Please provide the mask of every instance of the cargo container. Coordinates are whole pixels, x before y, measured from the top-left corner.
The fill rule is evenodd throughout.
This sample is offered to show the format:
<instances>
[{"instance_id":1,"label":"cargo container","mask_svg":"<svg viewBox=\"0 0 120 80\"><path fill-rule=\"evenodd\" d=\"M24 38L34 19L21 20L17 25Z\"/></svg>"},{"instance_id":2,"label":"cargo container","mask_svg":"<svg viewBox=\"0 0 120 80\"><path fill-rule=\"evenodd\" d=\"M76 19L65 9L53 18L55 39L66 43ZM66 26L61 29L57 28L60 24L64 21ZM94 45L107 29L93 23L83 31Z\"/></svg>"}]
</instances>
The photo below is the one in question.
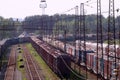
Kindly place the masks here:
<instances>
[{"instance_id":1,"label":"cargo container","mask_svg":"<svg viewBox=\"0 0 120 80\"><path fill-rule=\"evenodd\" d=\"M59 50L58 50L51 46L47 44L43 41L38 39L35 37L31 37L31 42L33 46L41 57L43 58L48 65L56 74L62 78L62 77L69 78L70 74L70 69L69 71L70 63L71 59L70 58L68 55L69 54L65 54L63 53Z\"/></svg>"},{"instance_id":2,"label":"cargo container","mask_svg":"<svg viewBox=\"0 0 120 80\"><path fill-rule=\"evenodd\" d=\"M70 56L75 57L75 47L69 44L67 44L66 47L66 51Z\"/></svg>"},{"instance_id":3,"label":"cargo container","mask_svg":"<svg viewBox=\"0 0 120 80\"><path fill-rule=\"evenodd\" d=\"M92 54L87 54L87 67L89 70L93 70L93 68L94 62L93 64L95 53L90 53Z\"/></svg>"},{"instance_id":4,"label":"cargo container","mask_svg":"<svg viewBox=\"0 0 120 80\"><path fill-rule=\"evenodd\" d=\"M59 48L62 50L64 50L65 45L64 44L64 43L60 41L58 44L59 44Z\"/></svg>"},{"instance_id":5,"label":"cargo container","mask_svg":"<svg viewBox=\"0 0 120 80\"><path fill-rule=\"evenodd\" d=\"M87 66L87 62L89 59L87 58L87 54L90 54L95 52L88 50L90 51L86 51L82 50L78 52L80 53L79 54L80 64L87 67L86 64Z\"/></svg>"},{"instance_id":6,"label":"cargo container","mask_svg":"<svg viewBox=\"0 0 120 80\"><path fill-rule=\"evenodd\" d=\"M118 47L117 50L116 54L119 59L120 57L120 47Z\"/></svg>"},{"instance_id":7,"label":"cargo container","mask_svg":"<svg viewBox=\"0 0 120 80\"><path fill-rule=\"evenodd\" d=\"M101 75L105 74L104 75L103 77L106 79L110 79L112 74L112 66L114 66L113 63L114 60L110 59L108 56L104 56L102 60L101 61L101 66L100 66L102 71L103 71L101 74ZM103 64L103 65L102 66L102 64ZM102 69L103 67L103 70Z\"/></svg>"},{"instance_id":8,"label":"cargo container","mask_svg":"<svg viewBox=\"0 0 120 80\"><path fill-rule=\"evenodd\" d=\"M93 72L96 74L100 74L101 70L100 72L100 59L99 55L97 55L95 54L93 58L93 65L92 63L93 67Z\"/></svg>"},{"instance_id":9,"label":"cargo container","mask_svg":"<svg viewBox=\"0 0 120 80\"><path fill-rule=\"evenodd\" d=\"M87 54L87 60L86 61L87 65L87 69L90 70L91 69L90 66L91 66L90 63L91 61L90 54Z\"/></svg>"},{"instance_id":10,"label":"cargo container","mask_svg":"<svg viewBox=\"0 0 120 80\"><path fill-rule=\"evenodd\" d=\"M119 49L119 45L109 45L109 46L106 46L105 51L107 56L109 55L109 56L113 56L116 55L115 50L116 50L117 53L117 50ZM116 49L115 48L116 48ZM119 51L118 52L119 52ZM119 53L118 53L119 54Z\"/></svg>"}]
</instances>

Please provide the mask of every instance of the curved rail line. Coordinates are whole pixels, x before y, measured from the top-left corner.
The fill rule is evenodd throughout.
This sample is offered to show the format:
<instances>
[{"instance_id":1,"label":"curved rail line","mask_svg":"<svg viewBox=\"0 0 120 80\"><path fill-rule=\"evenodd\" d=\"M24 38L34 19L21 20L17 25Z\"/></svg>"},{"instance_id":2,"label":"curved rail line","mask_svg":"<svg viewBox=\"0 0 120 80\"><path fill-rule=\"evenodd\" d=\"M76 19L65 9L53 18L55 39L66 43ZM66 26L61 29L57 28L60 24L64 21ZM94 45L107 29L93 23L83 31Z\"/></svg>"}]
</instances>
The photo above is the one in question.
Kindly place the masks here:
<instances>
[{"instance_id":1,"label":"curved rail line","mask_svg":"<svg viewBox=\"0 0 120 80\"><path fill-rule=\"evenodd\" d=\"M32 57L29 52L28 52L26 47L24 46L23 45L24 56L26 60L26 64L29 74L30 79L28 80L42 80L40 76L35 63Z\"/></svg>"},{"instance_id":2,"label":"curved rail line","mask_svg":"<svg viewBox=\"0 0 120 80\"><path fill-rule=\"evenodd\" d=\"M15 50L16 52L15 48L16 49L14 45L11 50L10 55L8 62L7 69L5 73L5 77L4 80L14 80L14 76L16 64L16 57Z\"/></svg>"}]
</instances>

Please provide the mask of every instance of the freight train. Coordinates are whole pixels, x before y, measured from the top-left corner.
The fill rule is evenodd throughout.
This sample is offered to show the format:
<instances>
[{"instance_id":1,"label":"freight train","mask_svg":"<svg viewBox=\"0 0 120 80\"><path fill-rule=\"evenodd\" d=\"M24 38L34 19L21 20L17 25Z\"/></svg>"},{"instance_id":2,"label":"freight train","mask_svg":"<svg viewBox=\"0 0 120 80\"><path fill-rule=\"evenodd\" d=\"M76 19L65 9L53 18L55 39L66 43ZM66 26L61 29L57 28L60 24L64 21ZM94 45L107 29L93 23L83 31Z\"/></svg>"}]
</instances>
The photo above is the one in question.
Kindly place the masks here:
<instances>
[{"instance_id":1,"label":"freight train","mask_svg":"<svg viewBox=\"0 0 120 80\"><path fill-rule=\"evenodd\" d=\"M20 37L16 38L12 38L6 39L0 41L0 70L3 76L5 72L4 71L6 67L5 68L6 64L3 63L5 62L2 62L4 56L6 55L6 57L8 57L5 53L8 48L9 47L16 44L29 42L29 37L23 37L19 38ZM1 75L1 77L2 77L2 76Z\"/></svg>"},{"instance_id":2,"label":"freight train","mask_svg":"<svg viewBox=\"0 0 120 80\"><path fill-rule=\"evenodd\" d=\"M118 45L114 46L114 45L103 44L103 45L95 43L90 42L86 42L77 40L76 43L76 45L65 44L62 42L58 40L53 39L48 37L46 39L44 36L43 40L51 45L66 51L66 53L70 55L73 60L73 61L77 61L78 64L85 67L89 70L96 74L96 75L100 75L105 79L113 79L115 77L114 74L114 69L120 70L120 49ZM119 80L120 80L120 71L118 71L117 78ZM116 52L115 54L114 50L115 52L114 47L116 48ZM97 47L98 44L98 49ZM84 47L85 46L87 47Z\"/></svg>"},{"instance_id":3,"label":"freight train","mask_svg":"<svg viewBox=\"0 0 120 80\"><path fill-rule=\"evenodd\" d=\"M65 54L59 50L54 48L51 46L47 44L43 41L39 39L36 37L32 36L31 38L31 42L33 46L36 50L38 53L44 60L53 71L54 72L61 78L69 78L70 76L70 69L69 69L71 64L70 61L71 61L69 56L66 54Z\"/></svg>"},{"instance_id":4,"label":"freight train","mask_svg":"<svg viewBox=\"0 0 120 80\"><path fill-rule=\"evenodd\" d=\"M96 43L86 42L85 41L85 45L83 41L76 41L76 45L72 45L68 44L64 45L64 43L58 40L53 39L49 38L43 38L43 41L35 37L17 37L19 38L6 39L0 42L0 58L4 52L6 48L14 44L22 43L27 42L31 42L34 47L36 50L42 57L52 70L62 78L63 77L64 77L68 78L70 75L70 70L68 69L70 66L70 58L76 61L77 61L78 64L85 67L89 70L93 71L95 74L99 74L100 75L106 79L113 79L115 75L113 75L115 69L119 70L117 73L117 80L120 80L120 48L118 45L114 46L115 45L109 45L109 50L107 44L103 44L103 48L102 50L100 44L98 44L98 52L96 49L97 45ZM62 50L66 50L66 53L68 54L62 54L64 53L59 50L55 49L51 46L49 46L52 45L56 47L56 48L60 48ZM114 51L114 47L116 47L116 54ZM50 44L50 45L49 45L44 42L45 41ZM86 46L86 50L83 49L85 49L84 45ZM80 43L82 44L79 44ZM103 53L102 51L103 50Z\"/></svg>"},{"instance_id":5,"label":"freight train","mask_svg":"<svg viewBox=\"0 0 120 80\"><path fill-rule=\"evenodd\" d=\"M46 44L42 41L35 37L30 37L20 36L16 38L6 39L2 40L0 43L0 58L1 60L2 56L7 48L12 45L15 45L16 44L29 42L32 43L33 46L39 54L41 57L42 55L42 57L48 65L56 74L62 78L69 78L70 76L70 69L69 69L71 64L70 61L70 57L66 54L65 54L62 52L58 50L47 44Z\"/></svg>"},{"instance_id":6,"label":"freight train","mask_svg":"<svg viewBox=\"0 0 120 80\"><path fill-rule=\"evenodd\" d=\"M0 41L0 58L2 56L5 51L9 46L21 43L24 43L29 42L29 37L20 37L22 38L19 37L17 38L13 38L5 39Z\"/></svg>"}]
</instances>

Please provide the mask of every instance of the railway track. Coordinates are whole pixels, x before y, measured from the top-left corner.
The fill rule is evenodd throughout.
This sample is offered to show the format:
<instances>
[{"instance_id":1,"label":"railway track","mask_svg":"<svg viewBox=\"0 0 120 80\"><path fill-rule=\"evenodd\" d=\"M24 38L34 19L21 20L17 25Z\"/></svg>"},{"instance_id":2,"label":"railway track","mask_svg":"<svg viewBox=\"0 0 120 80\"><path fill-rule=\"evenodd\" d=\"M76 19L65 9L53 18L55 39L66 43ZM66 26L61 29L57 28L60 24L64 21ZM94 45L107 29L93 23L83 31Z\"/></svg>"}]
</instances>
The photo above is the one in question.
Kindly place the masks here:
<instances>
[{"instance_id":1,"label":"railway track","mask_svg":"<svg viewBox=\"0 0 120 80\"><path fill-rule=\"evenodd\" d=\"M14 80L15 71L16 63L16 51L15 53L16 49L14 45L11 50L10 55L8 62L7 69L5 73L5 77L4 80Z\"/></svg>"},{"instance_id":2,"label":"railway track","mask_svg":"<svg viewBox=\"0 0 120 80\"><path fill-rule=\"evenodd\" d=\"M87 77L87 79L88 80L104 80L104 78L97 75L96 77L96 73L95 75L92 71L88 70L87 71L86 73L86 68L82 66L75 64L77 63L71 62L71 66L73 70L77 71L77 73L81 74ZM87 73L87 76L86 75ZM97 76L98 76L98 77L97 78Z\"/></svg>"},{"instance_id":3,"label":"railway track","mask_svg":"<svg viewBox=\"0 0 120 80\"><path fill-rule=\"evenodd\" d=\"M26 65L28 74L29 76L29 80L42 80L37 69L36 63L34 61L31 54L29 53L26 46L22 46L24 52L22 53L24 53L24 57L26 61Z\"/></svg>"}]
</instances>

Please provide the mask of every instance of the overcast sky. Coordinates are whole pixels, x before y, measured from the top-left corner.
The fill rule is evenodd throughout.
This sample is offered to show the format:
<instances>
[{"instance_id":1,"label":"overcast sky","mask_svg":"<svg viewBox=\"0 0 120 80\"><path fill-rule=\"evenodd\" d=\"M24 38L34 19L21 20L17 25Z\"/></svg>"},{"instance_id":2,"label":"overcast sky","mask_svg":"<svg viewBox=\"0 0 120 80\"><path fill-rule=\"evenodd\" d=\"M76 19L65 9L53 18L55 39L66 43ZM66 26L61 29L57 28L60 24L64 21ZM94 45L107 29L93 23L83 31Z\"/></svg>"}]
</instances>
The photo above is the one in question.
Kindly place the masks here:
<instances>
[{"instance_id":1,"label":"overcast sky","mask_svg":"<svg viewBox=\"0 0 120 80\"><path fill-rule=\"evenodd\" d=\"M26 16L37 15L41 15L42 13L40 7L39 9L40 1L41 0L0 0L0 16L2 16L6 18L11 18L9 17L18 18L25 18ZM75 7L76 5L80 5L81 2L85 2L88 0L46 0L47 3L46 14L51 15L58 13L60 13L70 9L71 8ZM85 6L86 12L86 14L89 14L96 13L96 3L94 3L98 0L92 0L89 2L89 6L91 6L94 8L91 8L87 6ZM110 0L102 0L102 9L103 13L104 11L108 11L108 1ZM120 8L120 2L119 0L115 0L115 9ZM74 10L71 11L66 13L68 14L73 13L74 15ZM109 15L107 14L109 13L105 14L103 15ZM118 15L117 12L116 14Z\"/></svg>"}]
</instances>

